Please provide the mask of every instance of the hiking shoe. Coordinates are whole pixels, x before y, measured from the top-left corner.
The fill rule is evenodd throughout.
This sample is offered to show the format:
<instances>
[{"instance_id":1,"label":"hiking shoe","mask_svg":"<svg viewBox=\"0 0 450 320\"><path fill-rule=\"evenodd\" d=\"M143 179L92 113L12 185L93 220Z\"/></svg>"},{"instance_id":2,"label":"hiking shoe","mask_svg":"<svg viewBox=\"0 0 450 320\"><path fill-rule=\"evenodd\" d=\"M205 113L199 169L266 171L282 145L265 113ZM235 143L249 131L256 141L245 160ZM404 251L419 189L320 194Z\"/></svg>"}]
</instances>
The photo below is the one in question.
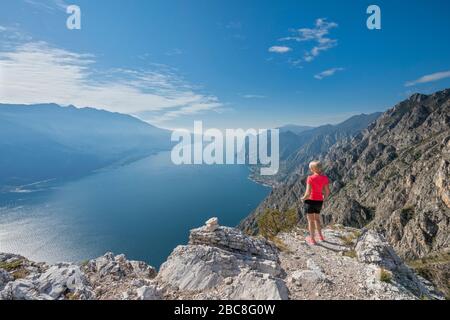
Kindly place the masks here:
<instances>
[{"instance_id":1,"label":"hiking shoe","mask_svg":"<svg viewBox=\"0 0 450 320\"><path fill-rule=\"evenodd\" d=\"M325 237L324 239L323 235L319 235L318 239L319 237L319 241L325 241Z\"/></svg>"},{"instance_id":2,"label":"hiking shoe","mask_svg":"<svg viewBox=\"0 0 450 320\"><path fill-rule=\"evenodd\" d=\"M313 237L308 236L306 239L306 242L310 245L315 245L317 244Z\"/></svg>"}]
</instances>

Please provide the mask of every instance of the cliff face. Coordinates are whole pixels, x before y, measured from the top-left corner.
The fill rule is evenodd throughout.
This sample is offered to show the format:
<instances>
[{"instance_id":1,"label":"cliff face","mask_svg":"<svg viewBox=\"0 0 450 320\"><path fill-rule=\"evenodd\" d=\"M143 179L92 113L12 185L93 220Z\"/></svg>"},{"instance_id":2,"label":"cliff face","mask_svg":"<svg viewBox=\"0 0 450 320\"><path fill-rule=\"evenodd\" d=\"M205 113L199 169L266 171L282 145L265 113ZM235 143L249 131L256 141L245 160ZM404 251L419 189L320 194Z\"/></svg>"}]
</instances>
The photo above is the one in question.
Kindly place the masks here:
<instances>
[{"instance_id":1,"label":"cliff face","mask_svg":"<svg viewBox=\"0 0 450 320\"><path fill-rule=\"evenodd\" d=\"M404 257L409 259L422 258L434 253L445 252L449 250L450 201L450 89L429 96L423 95L414 95L408 100L401 103L386 113L366 131L345 146L335 146L326 156L327 173L334 182L333 195L328 204L324 213L325 219L331 222L339 222L357 227L368 224L385 234L393 246Z\"/></svg>"},{"instance_id":2,"label":"cliff face","mask_svg":"<svg viewBox=\"0 0 450 320\"><path fill-rule=\"evenodd\" d=\"M203 227L191 231L189 244L177 247L158 272L146 263L127 260L124 255L115 256L110 253L82 264L64 263L53 265L31 262L23 257L11 254L0 254L0 299L7 300L121 299L126 300L195 299L233 299L256 300L305 299L443 299L442 295L429 283L406 266L380 234L375 231L358 230L341 226L335 226L324 231L327 240L314 247L307 245L304 240L304 230L298 229L279 235L278 246L282 242L283 250L262 238L248 237L237 229L218 226L217 219L212 219Z\"/></svg>"}]
</instances>

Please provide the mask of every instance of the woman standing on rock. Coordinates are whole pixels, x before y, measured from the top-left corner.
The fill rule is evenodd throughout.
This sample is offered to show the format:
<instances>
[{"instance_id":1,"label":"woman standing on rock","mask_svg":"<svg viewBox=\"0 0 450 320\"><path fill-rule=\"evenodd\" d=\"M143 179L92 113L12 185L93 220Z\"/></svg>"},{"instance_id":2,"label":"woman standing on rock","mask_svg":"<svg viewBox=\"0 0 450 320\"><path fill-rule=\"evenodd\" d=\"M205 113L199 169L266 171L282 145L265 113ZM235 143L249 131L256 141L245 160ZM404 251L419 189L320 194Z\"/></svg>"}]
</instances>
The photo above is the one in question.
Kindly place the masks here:
<instances>
[{"instance_id":1,"label":"woman standing on rock","mask_svg":"<svg viewBox=\"0 0 450 320\"><path fill-rule=\"evenodd\" d=\"M311 245L316 245L315 232L317 230L319 237L317 238L321 241L324 241L321 225L320 216L324 200L328 198L330 194L329 183L328 177L322 173L322 164L318 161L310 162L309 168L313 174L308 177L306 191L302 199L305 203L304 208L305 215L307 216L309 233L310 234L306 239L307 243Z\"/></svg>"}]
</instances>

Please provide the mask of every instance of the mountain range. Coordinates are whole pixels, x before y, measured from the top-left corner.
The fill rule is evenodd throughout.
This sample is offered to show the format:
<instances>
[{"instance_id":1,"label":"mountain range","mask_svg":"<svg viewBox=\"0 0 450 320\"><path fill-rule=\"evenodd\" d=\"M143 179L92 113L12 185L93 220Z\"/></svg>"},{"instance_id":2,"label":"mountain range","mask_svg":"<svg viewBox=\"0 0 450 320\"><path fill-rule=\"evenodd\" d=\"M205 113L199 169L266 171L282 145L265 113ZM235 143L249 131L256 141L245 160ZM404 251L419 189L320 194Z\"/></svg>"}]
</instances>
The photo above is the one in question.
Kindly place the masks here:
<instances>
[{"instance_id":1,"label":"mountain range","mask_svg":"<svg viewBox=\"0 0 450 320\"><path fill-rule=\"evenodd\" d=\"M27 105L10 105L0 104L0 185L21 185L49 179L74 177L82 175L106 166L138 159L159 151L170 149L170 132L150 125L132 116L89 108L62 107L55 104Z\"/></svg>"}]
</instances>

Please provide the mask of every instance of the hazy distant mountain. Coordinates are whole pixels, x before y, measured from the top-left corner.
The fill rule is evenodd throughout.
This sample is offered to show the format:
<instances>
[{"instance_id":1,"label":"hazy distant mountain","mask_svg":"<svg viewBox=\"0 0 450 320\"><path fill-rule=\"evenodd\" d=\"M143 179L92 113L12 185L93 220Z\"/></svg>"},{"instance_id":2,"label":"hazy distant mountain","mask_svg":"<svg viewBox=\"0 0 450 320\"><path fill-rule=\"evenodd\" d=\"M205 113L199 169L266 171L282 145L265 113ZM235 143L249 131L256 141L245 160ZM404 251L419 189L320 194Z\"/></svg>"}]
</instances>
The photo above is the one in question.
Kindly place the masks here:
<instances>
[{"instance_id":1,"label":"hazy distant mountain","mask_svg":"<svg viewBox=\"0 0 450 320\"><path fill-rule=\"evenodd\" d=\"M288 178L293 173L298 171L303 172L307 171L309 162L320 157L324 153L328 152L331 147L338 142L350 139L377 119L382 113L374 113L368 115L366 114L356 115L341 123L336 125L326 125L314 128L300 127L299 128L305 129L297 134L290 130L280 129L280 170L278 175L262 177L257 175L257 167L252 168L253 173L252 178L261 182L271 184L277 184ZM291 126L281 127L284 128L291 128Z\"/></svg>"},{"instance_id":2,"label":"hazy distant mountain","mask_svg":"<svg viewBox=\"0 0 450 320\"><path fill-rule=\"evenodd\" d=\"M284 159L286 164L284 169L286 174L292 173L294 171L298 170L302 171L304 169L308 170L307 165L310 161L316 158L321 154L325 152L328 152L331 146L340 141L350 139L380 117L381 113L355 115L342 123L335 125L328 125L322 126L303 132L299 135L301 143L299 147L295 152L290 154Z\"/></svg>"},{"instance_id":3,"label":"hazy distant mountain","mask_svg":"<svg viewBox=\"0 0 450 320\"><path fill-rule=\"evenodd\" d=\"M295 134L299 134L303 132L314 128L315 127L307 126L303 126L290 124L279 128L281 134L289 131Z\"/></svg>"},{"instance_id":4,"label":"hazy distant mountain","mask_svg":"<svg viewBox=\"0 0 450 320\"><path fill-rule=\"evenodd\" d=\"M18 185L46 179L61 178L81 175L100 168L116 163L137 159L158 151L168 149L170 145L170 132L150 125L132 116L89 108L62 107L55 104L28 105L8 105L0 104L0 184L7 184Z\"/></svg>"}]
</instances>

